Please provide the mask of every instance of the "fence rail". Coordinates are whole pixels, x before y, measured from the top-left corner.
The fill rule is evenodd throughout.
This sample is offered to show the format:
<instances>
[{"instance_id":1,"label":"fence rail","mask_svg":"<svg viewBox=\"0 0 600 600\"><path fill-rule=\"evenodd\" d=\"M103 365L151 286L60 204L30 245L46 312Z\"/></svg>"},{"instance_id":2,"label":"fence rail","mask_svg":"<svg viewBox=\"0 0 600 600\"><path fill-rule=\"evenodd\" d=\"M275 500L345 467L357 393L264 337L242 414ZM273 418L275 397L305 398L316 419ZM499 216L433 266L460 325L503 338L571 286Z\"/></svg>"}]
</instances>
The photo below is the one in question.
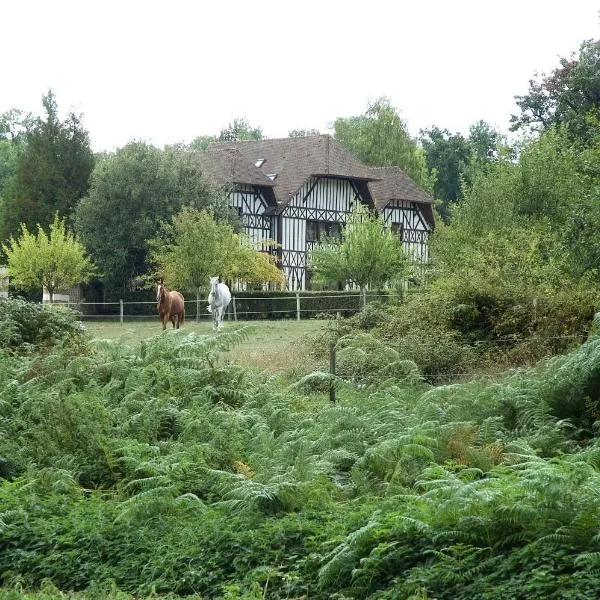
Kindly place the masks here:
<instances>
[{"instance_id":1,"label":"fence rail","mask_svg":"<svg viewBox=\"0 0 600 600\"><path fill-rule=\"evenodd\" d=\"M233 297L225 315L228 320L264 319L271 318L275 319L294 318L298 320L305 318L313 318L318 314L337 314L345 316L357 313L367 303L377 299L388 298L380 294L370 293L362 295L356 293L346 294L327 294L309 295L296 293L292 295L282 296ZM156 301L125 301L121 299L117 301L99 302L67 302L65 305L78 311L81 315L82 320L118 320L122 323L126 320L137 320L157 317ZM208 320L212 318L207 309L207 302L203 298L199 303L194 299L185 301L187 319Z\"/></svg>"}]
</instances>

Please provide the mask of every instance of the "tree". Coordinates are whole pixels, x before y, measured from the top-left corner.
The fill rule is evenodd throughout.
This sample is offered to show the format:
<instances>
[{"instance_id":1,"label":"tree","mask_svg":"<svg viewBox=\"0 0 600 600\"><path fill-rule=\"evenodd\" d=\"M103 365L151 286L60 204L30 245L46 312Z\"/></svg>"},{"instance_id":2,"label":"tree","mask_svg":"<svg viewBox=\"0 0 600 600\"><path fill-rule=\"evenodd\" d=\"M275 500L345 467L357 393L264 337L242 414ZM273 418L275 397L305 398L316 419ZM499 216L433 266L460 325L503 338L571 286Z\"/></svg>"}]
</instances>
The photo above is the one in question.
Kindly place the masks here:
<instances>
[{"instance_id":1,"label":"tree","mask_svg":"<svg viewBox=\"0 0 600 600\"><path fill-rule=\"evenodd\" d=\"M381 98L370 104L364 115L347 118L338 118L334 123L334 135L337 140L366 164L378 166L399 166L418 184L426 190L431 191L433 184L433 179L429 173L423 151L409 135L405 123L387 98Z\"/></svg>"},{"instance_id":2,"label":"tree","mask_svg":"<svg viewBox=\"0 0 600 600\"><path fill-rule=\"evenodd\" d=\"M39 224L43 227L51 223L55 212L61 217L69 215L76 204L87 192L89 179L94 163L88 134L81 124L81 117L71 112L63 123L58 117L58 109L53 92L51 90L41 99L47 115L45 119L39 118L28 128L24 135L26 144L17 161L14 183L10 188L10 194L5 193L3 199L0 239L7 239L17 231L22 223L31 229Z\"/></svg>"},{"instance_id":3,"label":"tree","mask_svg":"<svg viewBox=\"0 0 600 600\"><path fill-rule=\"evenodd\" d=\"M178 148L169 148L162 150L142 142L132 142L99 162L92 175L89 193L77 206L74 214L76 231L100 269L102 280L110 290L123 291L131 288L136 278L149 270L147 240L156 236L162 221L167 221L185 205L209 208L222 218L229 218L231 212L222 191L209 184L203 176L195 153Z\"/></svg>"},{"instance_id":4,"label":"tree","mask_svg":"<svg viewBox=\"0 0 600 600\"><path fill-rule=\"evenodd\" d=\"M222 129L218 138L218 141L225 141L232 142L250 140L259 140L263 139L262 129L259 127L253 127L245 118L235 118L233 122L226 128Z\"/></svg>"},{"instance_id":5,"label":"tree","mask_svg":"<svg viewBox=\"0 0 600 600\"><path fill-rule=\"evenodd\" d=\"M30 114L14 108L0 115L0 139L6 139L14 141L24 138L26 134L35 124L35 118Z\"/></svg>"},{"instance_id":6,"label":"tree","mask_svg":"<svg viewBox=\"0 0 600 600\"><path fill-rule=\"evenodd\" d=\"M461 196L462 174L471 157L471 149L467 140L460 133L452 134L446 129L442 130L435 126L427 130L422 130L420 140L424 150L428 169L436 174L435 184L433 189L435 198L441 201L439 208L440 215L446 222L449 217L449 206L457 201Z\"/></svg>"},{"instance_id":7,"label":"tree","mask_svg":"<svg viewBox=\"0 0 600 600\"><path fill-rule=\"evenodd\" d=\"M189 146L191 150L202 151L206 150L211 142L218 140L215 136L205 135L201 135L193 139Z\"/></svg>"},{"instance_id":8,"label":"tree","mask_svg":"<svg viewBox=\"0 0 600 600\"><path fill-rule=\"evenodd\" d=\"M288 132L288 137L293 138L312 136L317 136L321 133L316 129L293 129Z\"/></svg>"},{"instance_id":9,"label":"tree","mask_svg":"<svg viewBox=\"0 0 600 600\"><path fill-rule=\"evenodd\" d=\"M590 127L586 117L590 113L596 117L600 116L600 40L587 40L581 44L578 57L573 54L568 58L559 58L560 66L553 70L549 75L536 73L529 83L529 90L527 94L515 97L517 104L521 111L520 115L511 116L511 130L526 129L533 131L541 131L552 125L565 124L574 137L587 140L590 133Z\"/></svg>"},{"instance_id":10,"label":"tree","mask_svg":"<svg viewBox=\"0 0 600 600\"><path fill-rule=\"evenodd\" d=\"M200 314L200 300L211 276L218 276L228 280L239 279L247 282L274 283L282 283L283 276L271 257L252 248L245 237L236 233L230 223L216 220L209 211L185 207L168 222L162 224L161 234L148 242L152 261L158 274L166 280L171 286L186 290L193 290L196 295L196 319Z\"/></svg>"},{"instance_id":11,"label":"tree","mask_svg":"<svg viewBox=\"0 0 600 600\"><path fill-rule=\"evenodd\" d=\"M340 239L330 238L313 250L310 256L311 265L316 273L316 281L327 282L341 281L358 286L363 293L367 287L381 287L387 282L398 282L405 278L409 271L409 259L398 236L392 232L390 228L384 226L381 219L372 215L361 205L354 210L342 231Z\"/></svg>"},{"instance_id":12,"label":"tree","mask_svg":"<svg viewBox=\"0 0 600 600\"><path fill-rule=\"evenodd\" d=\"M12 236L7 245L3 243L2 248L8 260L8 274L15 286L29 288L34 286L47 288L52 303L55 291L68 289L75 285L89 280L94 270L92 262L86 255L84 247L73 234L66 230L65 221L56 214L49 228L49 235L39 224L37 234L30 233L25 224L21 224L21 235L16 241Z\"/></svg>"}]
</instances>

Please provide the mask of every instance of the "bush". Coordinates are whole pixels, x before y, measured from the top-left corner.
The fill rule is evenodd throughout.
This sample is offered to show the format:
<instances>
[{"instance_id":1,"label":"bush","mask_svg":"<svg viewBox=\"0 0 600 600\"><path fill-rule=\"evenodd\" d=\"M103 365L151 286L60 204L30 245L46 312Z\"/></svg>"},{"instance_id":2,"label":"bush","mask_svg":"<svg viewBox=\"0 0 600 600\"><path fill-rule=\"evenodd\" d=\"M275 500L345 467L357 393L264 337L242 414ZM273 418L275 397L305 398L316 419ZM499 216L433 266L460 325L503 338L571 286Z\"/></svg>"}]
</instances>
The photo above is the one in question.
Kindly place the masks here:
<instances>
[{"instance_id":1,"label":"bush","mask_svg":"<svg viewBox=\"0 0 600 600\"><path fill-rule=\"evenodd\" d=\"M32 303L19 298L0 301L0 346L13 350L24 351L31 350L33 346L38 348L51 346L70 337L78 337L84 331L76 312L63 306L57 305Z\"/></svg>"}]
</instances>

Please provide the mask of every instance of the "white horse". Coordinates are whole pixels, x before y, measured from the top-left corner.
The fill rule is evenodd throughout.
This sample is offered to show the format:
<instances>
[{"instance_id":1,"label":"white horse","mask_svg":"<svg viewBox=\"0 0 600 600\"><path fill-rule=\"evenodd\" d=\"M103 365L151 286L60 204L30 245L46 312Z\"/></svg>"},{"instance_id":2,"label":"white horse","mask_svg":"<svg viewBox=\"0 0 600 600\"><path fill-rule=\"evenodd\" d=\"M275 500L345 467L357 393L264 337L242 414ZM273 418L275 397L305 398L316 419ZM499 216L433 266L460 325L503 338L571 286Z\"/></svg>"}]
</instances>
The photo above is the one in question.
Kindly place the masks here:
<instances>
[{"instance_id":1,"label":"white horse","mask_svg":"<svg viewBox=\"0 0 600 600\"><path fill-rule=\"evenodd\" d=\"M231 294L228 286L224 283L219 283L219 277L211 277L210 280L211 290L208 296L208 312L212 313L213 323L213 328L216 330L223 328L223 320L225 312L231 300Z\"/></svg>"}]
</instances>

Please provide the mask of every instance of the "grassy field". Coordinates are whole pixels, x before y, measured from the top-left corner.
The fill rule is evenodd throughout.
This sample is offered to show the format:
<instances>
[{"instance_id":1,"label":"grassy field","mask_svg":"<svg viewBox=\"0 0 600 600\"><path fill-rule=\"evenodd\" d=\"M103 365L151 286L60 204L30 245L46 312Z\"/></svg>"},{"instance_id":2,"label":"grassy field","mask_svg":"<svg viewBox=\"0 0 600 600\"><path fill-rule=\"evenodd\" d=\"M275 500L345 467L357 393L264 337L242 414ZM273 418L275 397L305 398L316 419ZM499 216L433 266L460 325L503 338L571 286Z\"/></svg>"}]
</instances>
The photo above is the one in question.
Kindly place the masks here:
<instances>
[{"instance_id":1,"label":"grassy field","mask_svg":"<svg viewBox=\"0 0 600 600\"><path fill-rule=\"evenodd\" d=\"M311 354L311 339L326 327L326 320L282 320L280 321L241 321L225 323L225 330L234 330L247 327L250 335L246 341L232 349L228 354L229 359L243 366L273 374L283 373L293 376L305 374L323 366ZM85 322L86 329L93 338L116 339L132 346L162 333L161 323L157 319L123 322ZM185 323L183 330L213 335L212 323L207 320L198 322L191 320Z\"/></svg>"}]
</instances>

